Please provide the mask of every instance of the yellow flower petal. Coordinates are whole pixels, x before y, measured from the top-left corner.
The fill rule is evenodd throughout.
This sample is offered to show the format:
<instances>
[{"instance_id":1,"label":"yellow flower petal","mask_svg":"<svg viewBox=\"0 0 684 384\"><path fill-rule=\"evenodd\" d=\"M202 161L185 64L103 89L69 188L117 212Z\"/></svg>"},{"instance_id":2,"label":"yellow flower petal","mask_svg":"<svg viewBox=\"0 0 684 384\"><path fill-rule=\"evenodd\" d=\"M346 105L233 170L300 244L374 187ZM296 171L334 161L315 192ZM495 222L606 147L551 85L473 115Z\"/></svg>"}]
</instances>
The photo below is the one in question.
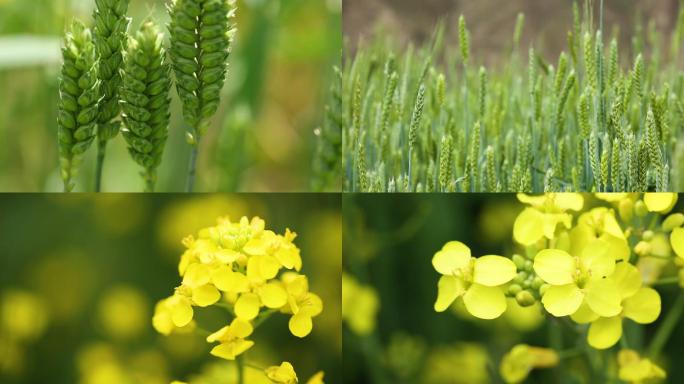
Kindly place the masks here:
<instances>
[{"instance_id":1,"label":"yellow flower petal","mask_svg":"<svg viewBox=\"0 0 684 384\"><path fill-rule=\"evenodd\" d=\"M473 316L483 319L493 319L499 317L506 309L506 298L500 287L489 287L475 283L467 290L463 297L466 308Z\"/></svg>"},{"instance_id":2,"label":"yellow flower petal","mask_svg":"<svg viewBox=\"0 0 684 384\"><path fill-rule=\"evenodd\" d=\"M311 317L304 314L294 314L290 319L288 324L290 330L293 335L302 338L306 336L312 331L313 325Z\"/></svg>"},{"instance_id":3,"label":"yellow flower petal","mask_svg":"<svg viewBox=\"0 0 684 384\"><path fill-rule=\"evenodd\" d=\"M586 301L583 301L579 308L576 312L571 315L571 319L577 323L582 324L587 324L592 322L598 319L600 316L593 312L586 303Z\"/></svg>"},{"instance_id":4,"label":"yellow flower petal","mask_svg":"<svg viewBox=\"0 0 684 384\"><path fill-rule=\"evenodd\" d=\"M564 285L554 285L549 287L542 298L542 303L545 309L554 316L559 317L571 315L577 311L582 303L584 295L583 295L581 290L574 284L566 284Z\"/></svg>"},{"instance_id":5,"label":"yellow flower petal","mask_svg":"<svg viewBox=\"0 0 684 384\"><path fill-rule=\"evenodd\" d=\"M615 257L610 253L611 248L609 243L601 239L595 239L587 244L583 250L580 259L585 269L590 273L592 277L600 278L612 274L615 268Z\"/></svg>"},{"instance_id":6,"label":"yellow flower petal","mask_svg":"<svg viewBox=\"0 0 684 384\"><path fill-rule=\"evenodd\" d=\"M487 256L483 256L476 259L473 270L473 279L475 283L481 284L487 286L497 286L502 285L513 279L516 275L516 265L509 259L501 256L489 255Z\"/></svg>"},{"instance_id":7,"label":"yellow flower petal","mask_svg":"<svg viewBox=\"0 0 684 384\"><path fill-rule=\"evenodd\" d=\"M254 342L249 340L236 340L228 343L220 344L214 347L210 352L210 354L227 360L233 360L239 355L243 353L249 349L254 345Z\"/></svg>"},{"instance_id":8,"label":"yellow flower petal","mask_svg":"<svg viewBox=\"0 0 684 384\"><path fill-rule=\"evenodd\" d=\"M609 253L613 255L614 259L618 261L621 260L628 260L631 251L628 243L625 238L619 238L614 236L607 233L604 233L600 238L600 239L609 243Z\"/></svg>"},{"instance_id":9,"label":"yellow flower petal","mask_svg":"<svg viewBox=\"0 0 684 384\"><path fill-rule=\"evenodd\" d=\"M625 262L617 264L613 273L609 278L614 281L623 299L634 295L642 285L642 280L640 272L636 267L629 263Z\"/></svg>"},{"instance_id":10,"label":"yellow flower petal","mask_svg":"<svg viewBox=\"0 0 684 384\"><path fill-rule=\"evenodd\" d=\"M208 283L210 280L210 270L208 266L203 264L195 263L188 266L183 279L183 285L193 288L201 286Z\"/></svg>"},{"instance_id":11,"label":"yellow flower petal","mask_svg":"<svg viewBox=\"0 0 684 384\"><path fill-rule=\"evenodd\" d=\"M632 296L624 300L623 305L623 312L625 316L640 324L646 324L654 322L660 314L661 310L661 300L658 292L651 288L641 288Z\"/></svg>"},{"instance_id":12,"label":"yellow flower petal","mask_svg":"<svg viewBox=\"0 0 684 384\"><path fill-rule=\"evenodd\" d=\"M518 193L516 196L519 201L523 203L528 204L534 207L542 207L546 203L547 199L547 195L541 194L543 195L530 195L522 193Z\"/></svg>"},{"instance_id":13,"label":"yellow flower petal","mask_svg":"<svg viewBox=\"0 0 684 384\"><path fill-rule=\"evenodd\" d=\"M192 289L192 299L195 304L201 307L206 307L215 303L220 299L220 294L216 287L211 284L205 284L205 285Z\"/></svg>"},{"instance_id":14,"label":"yellow flower petal","mask_svg":"<svg viewBox=\"0 0 684 384\"><path fill-rule=\"evenodd\" d=\"M616 315L615 317L601 318L591 323L587 338L588 344L597 349L606 349L616 344L622 335L622 318Z\"/></svg>"},{"instance_id":15,"label":"yellow flower petal","mask_svg":"<svg viewBox=\"0 0 684 384\"><path fill-rule=\"evenodd\" d=\"M585 288L585 300L592 311L603 317L611 317L616 316L620 313L622 309L621 305L622 297L617 287L613 281L609 279L590 279Z\"/></svg>"},{"instance_id":16,"label":"yellow flower petal","mask_svg":"<svg viewBox=\"0 0 684 384\"><path fill-rule=\"evenodd\" d=\"M260 298L263 305L269 308L274 309L280 308L284 306L287 302L287 293L281 284L273 282L264 285L258 289L258 293Z\"/></svg>"},{"instance_id":17,"label":"yellow flower petal","mask_svg":"<svg viewBox=\"0 0 684 384\"><path fill-rule=\"evenodd\" d=\"M684 228L678 227L680 228L674 228L670 236L670 241L672 248L677 255L678 256L684 258Z\"/></svg>"},{"instance_id":18,"label":"yellow flower petal","mask_svg":"<svg viewBox=\"0 0 684 384\"><path fill-rule=\"evenodd\" d=\"M541 239L544 235L544 214L533 208L525 208L517 217L514 223L513 232L513 236L515 241L523 245L532 245Z\"/></svg>"},{"instance_id":19,"label":"yellow flower petal","mask_svg":"<svg viewBox=\"0 0 684 384\"><path fill-rule=\"evenodd\" d=\"M535 257L533 267L537 275L546 282L553 285L560 285L569 284L574 282L573 275L576 270L576 259L564 251L555 249L546 249L539 252Z\"/></svg>"},{"instance_id":20,"label":"yellow flower petal","mask_svg":"<svg viewBox=\"0 0 684 384\"><path fill-rule=\"evenodd\" d=\"M268 367L265 371L266 375L273 383L282 384L296 384L298 381L296 374L292 365L288 362L284 362L279 366Z\"/></svg>"},{"instance_id":21,"label":"yellow flower petal","mask_svg":"<svg viewBox=\"0 0 684 384\"><path fill-rule=\"evenodd\" d=\"M252 293L245 293L240 295L235 304L234 308L236 316L242 319L246 320L250 320L254 319L258 315L260 307L260 299L256 294Z\"/></svg>"},{"instance_id":22,"label":"yellow flower petal","mask_svg":"<svg viewBox=\"0 0 684 384\"><path fill-rule=\"evenodd\" d=\"M322 371L320 371L315 374L308 380L306 384L324 384L324 380L323 382L324 376L324 372Z\"/></svg>"},{"instance_id":23,"label":"yellow flower petal","mask_svg":"<svg viewBox=\"0 0 684 384\"><path fill-rule=\"evenodd\" d=\"M554 199L555 205L559 208L563 210L571 210L578 211L582 209L584 200L582 195L577 193L558 193L554 195Z\"/></svg>"},{"instance_id":24,"label":"yellow flower petal","mask_svg":"<svg viewBox=\"0 0 684 384\"><path fill-rule=\"evenodd\" d=\"M258 256L254 256L249 259L247 266L247 276L250 281L264 281L272 279L276 277L281 267L280 262L272 256L266 255L260 255Z\"/></svg>"},{"instance_id":25,"label":"yellow flower petal","mask_svg":"<svg viewBox=\"0 0 684 384\"><path fill-rule=\"evenodd\" d=\"M192 320L193 316L193 309L191 305L190 301L187 297L174 296L170 304L171 310L171 318L173 322L176 327L183 327L188 324Z\"/></svg>"},{"instance_id":26,"label":"yellow flower petal","mask_svg":"<svg viewBox=\"0 0 684 384\"><path fill-rule=\"evenodd\" d=\"M212 282L219 290L230 293L241 293L249 291L249 281L246 276L239 272L235 272L226 266L222 266L212 271L211 280Z\"/></svg>"},{"instance_id":27,"label":"yellow flower petal","mask_svg":"<svg viewBox=\"0 0 684 384\"><path fill-rule=\"evenodd\" d=\"M650 212L667 213L673 208L677 201L677 193L645 193L643 199L646 206Z\"/></svg>"},{"instance_id":28,"label":"yellow flower petal","mask_svg":"<svg viewBox=\"0 0 684 384\"><path fill-rule=\"evenodd\" d=\"M451 241L444 245L442 249L435 254L432 260L432 264L436 271L443 275L452 275L457 270L465 267L469 264L471 257L470 249L463 243L456 241Z\"/></svg>"},{"instance_id":29,"label":"yellow flower petal","mask_svg":"<svg viewBox=\"0 0 684 384\"><path fill-rule=\"evenodd\" d=\"M461 279L453 276L442 276L438 283L438 293L434 308L436 312L443 312L460 296L465 292L465 288Z\"/></svg>"}]
</instances>

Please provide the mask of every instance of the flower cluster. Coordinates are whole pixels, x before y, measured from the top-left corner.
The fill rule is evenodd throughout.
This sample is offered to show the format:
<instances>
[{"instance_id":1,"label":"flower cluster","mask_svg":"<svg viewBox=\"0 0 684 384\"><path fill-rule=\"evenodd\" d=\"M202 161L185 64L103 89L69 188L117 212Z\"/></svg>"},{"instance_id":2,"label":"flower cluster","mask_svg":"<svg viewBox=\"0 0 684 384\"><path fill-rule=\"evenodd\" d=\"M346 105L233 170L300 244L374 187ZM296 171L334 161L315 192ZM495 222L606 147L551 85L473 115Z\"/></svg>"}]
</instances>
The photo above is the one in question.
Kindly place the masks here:
<instances>
[{"instance_id":1,"label":"flower cluster","mask_svg":"<svg viewBox=\"0 0 684 384\"><path fill-rule=\"evenodd\" d=\"M462 298L468 312L479 319L495 319L506 311L511 299L521 306L530 306L538 302L546 315L551 318L566 318L586 339L588 345L596 349L609 349L624 339L623 326L626 319L638 324L654 323L661 314L661 298L654 286L670 282L681 283L679 276L667 277L671 266L684 267L684 213L668 214L677 203L677 193L621 193L588 195L551 193L539 196L518 195L518 200L525 206L514 222L512 237L521 252L510 257L492 256L472 257L469 247L458 241L447 242L433 257L432 264L440 275L435 310L442 313L458 298ZM534 367L529 353L519 353L519 349L510 353L502 369L511 377L526 376L526 369ZM666 374L649 361L642 360L636 355L641 365L648 366L635 373L637 368L621 368L619 375L627 377L626 381L639 381L633 377L647 371L655 377ZM525 355L521 364L513 363L516 355ZM656 354L662 345L648 351Z\"/></svg>"},{"instance_id":2,"label":"flower cluster","mask_svg":"<svg viewBox=\"0 0 684 384\"><path fill-rule=\"evenodd\" d=\"M323 303L319 296L309 291L308 277L301 273L302 261L299 248L293 243L297 235L288 229L283 236L265 228L265 222L257 217L250 219L243 217L235 223L227 218L218 219L218 225L200 230L197 238L190 236L183 240L186 250L181 256L178 268L182 281L171 296L157 303L152 323L156 330L166 336L174 332L192 331L195 327L195 311L199 308L214 306L225 308L232 319L227 325L206 337L207 343L216 343L210 354L228 360L234 360L254 346L254 341L249 339L256 327L276 312L289 316L289 330L296 337L303 338L313 330L313 318L322 313ZM297 383L291 364L286 363L285 368L266 368L265 373L274 383Z\"/></svg>"}]
</instances>

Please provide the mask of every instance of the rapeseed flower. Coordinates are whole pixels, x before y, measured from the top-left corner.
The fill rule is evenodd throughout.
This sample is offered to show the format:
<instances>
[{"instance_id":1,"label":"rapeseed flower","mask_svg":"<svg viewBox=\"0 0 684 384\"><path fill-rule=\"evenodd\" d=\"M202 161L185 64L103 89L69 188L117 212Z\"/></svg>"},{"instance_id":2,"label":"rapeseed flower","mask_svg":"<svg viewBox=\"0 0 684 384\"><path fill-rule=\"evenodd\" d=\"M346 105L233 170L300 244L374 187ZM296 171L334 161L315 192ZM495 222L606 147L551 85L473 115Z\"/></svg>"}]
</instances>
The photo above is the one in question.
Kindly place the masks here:
<instances>
[{"instance_id":1,"label":"rapeseed flower","mask_svg":"<svg viewBox=\"0 0 684 384\"><path fill-rule=\"evenodd\" d=\"M196 237L188 236L182 242L186 249L181 255L178 267L181 283L174 291L173 295L157 303L152 321L154 328L159 332L166 335L176 331L194 327L195 308L217 305L228 309L232 322L205 338L208 343L220 343L211 350L212 355L231 361L254 346L254 342L247 339L253 332L256 326L276 312L290 315L289 330L296 337L306 337L313 328L313 319L323 311L323 303L320 297L309 290L308 277L300 273L303 263L299 248L294 244L297 234L288 229L281 235L267 229L264 220L257 217L250 219L243 217L235 223L227 218L220 218L215 226L201 229ZM280 371L273 371L274 377L280 377L286 366Z\"/></svg>"},{"instance_id":2,"label":"rapeseed flower","mask_svg":"<svg viewBox=\"0 0 684 384\"><path fill-rule=\"evenodd\" d=\"M227 360L234 360L236 357L252 347L255 342L245 339L253 333L253 328L250 323L239 318L235 318L230 325L223 327L218 331L208 336L206 339L208 343L220 342L220 344L212 349L210 353L215 356L223 358Z\"/></svg>"},{"instance_id":3,"label":"rapeseed flower","mask_svg":"<svg viewBox=\"0 0 684 384\"><path fill-rule=\"evenodd\" d=\"M380 306L380 302L377 292L370 286L364 285L360 283L352 276L343 272L342 279L342 317L352 331L361 336L368 335L374 331L376 323L376 316Z\"/></svg>"},{"instance_id":4,"label":"rapeseed flower","mask_svg":"<svg viewBox=\"0 0 684 384\"><path fill-rule=\"evenodd\" d=\"M572 215L566 211L578 211L582 209L584 202L582 195L575 193L550 193L539 196L533 196L522 194L517 195L518 200L529 205L519 214L514 223L513 234L515 241L525 246L534 244L543 238L552 239L555 237L556 230L559 225L569 230L572 224Z\"/></svg>"},{"instance_id":5,"label":"rapeseed flower","mask_svg":"<svg viewBox=\"0 0 684 384\"><path fill-rule=\"evenodd\" d=\"M621 295L621 311L618 315L610 317L601 317L596 314L587 306L583 306L572 316L573 320L579 323L591 323L587 338L588 344L597 349L604 349L609 348L616 344L622 335L623 330L622 323L624 318L628 318L640 324L646 324L654 322L659 316L661 308L661 302L659 294L654 289L642 286L641 276L638 269L629 263L618 263L614 272L608 279L613 280Z\"/></svg>"},{"instance_id":6,"label":"rapeseed flower","mask_svg":"<svg viewBox=\"0 0 684 384\"><path fill-rule=\"evenodd\" d=\"M559 361L559 356L554 350L545 348L535 347L524 344L518 344L511 349L503 358L500 367L500 374L506 383L520 383L524 381L532 370L536 368L549 368L557 365Z\"/></svg>"},{"instance_id":7,"label":"rapeseed flower","mask_svg":"<svg viewBox=\"0 0 684 384\"><path fill-rule=\"evenodd\" d=\"M560 317L574 314L584 302L590 309L601 316L608 317L616 316L621 310L621 296L615 283L611 280L604 278L611 275L615 269L616 257L611 253L610 244L600 239L595 239L584 247L580 256L572 256L563 250L553 249L546 249L538 252L534 260L534 272L549 285L542 296L542 303L547 311L555 316Z\"/></svg>"},{"instance_id":8,"label":"rapeseed flower","mask_svg":"<svg viewBox=\"0 0 684 384\"><path fill-rule=\"evenodd\" d=\"M654 379L662 379L666 378L666 372L661 368L649 359L641 357L636 351L629 349L624 349L619 351L617 359L619 367L619 371L618 373L620 380L626 381L633 384L640 384L647 380Z\"/></svg>"},{"instance_id":9,"label":"rapeseed flower","mask_svg":"<svg viewBox=\"0 0 684 384\"><path fill-rule=\"evenodd\" d=\"M499 317L506 309L506 298L502 286L514 278L516 274L516 266L511 260L501 256L491 255L474 258L466 245L457 241L453 241L444 245L442 249L435 254L432 260L433 267L442 275L438 284L438 296L434 306L435 311L443 313L457 298L462 297L466 308L473 316L483 319L493 319Z\"/></svg>"},{"instance_id":10,"label":"rapeseed flower","mask_svg":"<svg viewBox=\"0 0 684 384\"><path fill-rule=\"evenodd\" d=\"M279 366L273 366L266 368L264 372L269 379L274 383L279 384L294 384L298 383L298 379L293 367L291 363L285 361Z\"/></svg>"},{"instance_id":11,"label":"rapeseed flower","mask_svg":"<svg viewBox=\"0 0 684 384\"><path fill-rule=\"evenodd\" d=\"M576 254L581 253L584 247L596 239L603 239L610 247L609 252L614 255L616 260L623 260L629 257L630 249L627 239L623 230L616 219L614 210L604 207L597 207L579 216L576 226L571 229L570 234L570 252Z\"/></svg>"}]
</instances>

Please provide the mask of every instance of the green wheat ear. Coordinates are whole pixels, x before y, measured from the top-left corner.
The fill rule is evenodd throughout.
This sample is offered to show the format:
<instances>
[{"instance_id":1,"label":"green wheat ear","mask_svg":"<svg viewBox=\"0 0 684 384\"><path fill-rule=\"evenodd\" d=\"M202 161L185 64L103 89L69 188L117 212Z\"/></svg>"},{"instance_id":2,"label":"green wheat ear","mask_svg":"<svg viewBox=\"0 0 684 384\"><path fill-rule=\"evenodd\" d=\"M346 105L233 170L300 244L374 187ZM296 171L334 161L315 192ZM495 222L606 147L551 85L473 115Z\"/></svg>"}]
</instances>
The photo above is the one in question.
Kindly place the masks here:
<instances>
[{"instance_id":1,"label":"green wheat ear","mask_svg":"<svg viewBox=\"0 0 684 384\"><path fill-rule=\"evenodd\" d=\"M121 124L118 119L120 111L118 92L121 85L120 71L122 63L122 52L126 49L127 37L127 30L131 20L125 16L131 0L96 0L96 8L93 15L94 20L93 37L99 60L98 69L98 76L101 83L100 87L103 98L99 104L97 133L98 143L98 153L96 168L95 191L100 192L102 172L107 142L118 134Z\"/></svg>"},{"instance_id":2,"label":"green wheat ear","mask_svg":"<svg viewBox=\"0 0 684 384\"><path fill-rule=\"evenodd\" d=\"M123 85L121 89L121 102L125 127L123 135L128 145L129 152L135 161L144 168L143 177L146 182L146 192L153 192L156 181L156 169L160 164L167 136L169 119L169 110L170 69L163 46L163 35L152 21L146 21L134 37L130 39L127 50L123 58L124 65L121 74Z\"/></svg>"},{"instance_id":3,"label":"green wheat ear","mask_svg":"<svg viewBox=\"0 0 684 384\"><path fill-rule=\"evenodd\" d=\"M338 67L334 67L334 81L330 88L330 100L325 111L325 119L322 128L316 131L317 139L317 147L314 159L314 171L316 176L313 182L313 189L317 191L331 190L336 188L342 177L342 164L341 160L342 148L342 129L343 125L342 108L342 89L343 77L342 72Z\"/></svg>"},{"instance_id":4,"label":"green wheat ear","mask_svg":"<svg viewBox=\"0 0 684 384\"><path fill-rule=\"evenodd\" d=\"M218 109L221 91L225 81L233 38L236 31L232 22L236 12L235 0L173 0L169 7L171 22L169 28L171 44L170 53L173 69L175 73L177 90L183 105L183 112L185 120L193 129L187 136L192 145L196 145L204 132L208 121Z\"/></svg>"},{"instance_id":5,"label":"green wheat ear","mask_svg":"<svg viewBox=\"0 0 684 384\"><path fill-rule=\"evenodd\" d=\"M122 53L126 48L126 35L130 19L126 15L130 0L96 0L96 9L93 16L95 23L93 30L95 47L99 57L98 76L101 82L102 100L99 105L98 124L98 141L105 142L117 135L120 123L112 120L118 117L120 110L118 99L118 91L121 85L121 77L119 71L122 64Z\"/></svg>"},{"instance_id":6,"label":"green wheat ear","mask_svg":"<svg viewBox=\"0 0 684 384\"><path fill-rule=\"evenodd\" d=\"M192 192L194 184L195 168L200 140L207 128L209 119L215 114L219 107L221 91L225 82L232 43L236 30L232 21L236 11L235 0L172 0L168 7L171 21L168 27L170 34L171 47L169 51L175 76L177 91L183 106L184 119L192 128L186 135L188 143L193 146L190 162L186 190Z\"/></svg>"},{"instance_id":7,"label":"green wheat ear","mask_svg":"<svg viewBox=\"0 0 684 384\"><path fill-rule=\"evenodd\" d=\"M101 97L100 90L100 82L97 75L97 57L90 29L78 21L74 21L67 32L64 46L62 52L64 62L61 70L59 110L58 119L58 136L61 174L65 191L69 192L74 188L73 180L76 176L83 154L94 141L98 112L98 103Z\"/></svg>"}]
</instances>

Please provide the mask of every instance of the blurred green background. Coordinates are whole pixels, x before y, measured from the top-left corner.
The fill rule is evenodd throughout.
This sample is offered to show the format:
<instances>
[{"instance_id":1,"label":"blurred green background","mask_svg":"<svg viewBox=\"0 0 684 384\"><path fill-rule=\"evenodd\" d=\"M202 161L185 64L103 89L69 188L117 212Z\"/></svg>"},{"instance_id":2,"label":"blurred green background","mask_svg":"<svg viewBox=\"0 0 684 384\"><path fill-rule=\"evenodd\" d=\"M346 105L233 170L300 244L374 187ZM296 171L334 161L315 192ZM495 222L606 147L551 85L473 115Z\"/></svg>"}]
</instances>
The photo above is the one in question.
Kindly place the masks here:
<instances>
[{"instance_id":1,"label":"blurred green background","mask_svg":"<svg viewBox=\"0 0 684 384\"><path fill-rule=\"evenodd\" d=\"M238 32L220 108L202 145L199 162L198 191L309 191L312 157L316 143L314 131L322 122L324 100L332 73L332 66L339 63L341 48L341 0L238 0ZM90 23L94 0L0 0L0 140L0 191L61 191L56 144L56 116L61 37L66 25L75 17ZM159 173L158 191L183 191L190 149L184 138L185 126L182 120L179 102L173 89L172 119L169 138ZM109 144L104 172L103 191L140 191L143 186L138 167L128 156L123 138L118 137ZM164 0L132 0L129 11L132 18L131 30L136 30L145 17L152 16L160 25L168 22ZM82 167L76 190L92 190L94 175L94 147L91 147Z\"/></svg>"},{"instance_id":2,"label":"blurred green background","mask_svg":"<svg viewBox=\"0 0 684 384\"><path fill-rule=\"evenodd\" d=\"M469 246L474 256L490 254L509 256L513 254L512 227L514 220L523 207L513 194L393 195L367 195L347 195L343 200L343 270L360 284L372 287L377 293L380 302L373 333L363 336L351 331L348 323L343 327L344 383L392 383L459 384L500 383L498 372L500 359L514 344L523 343L548 348L548 322L540 316L538 310L523 310L509 301L508 309L501 318L491 321L479 320L459 310L436 313L433 308L439 276L431 264L432 257L447 241L458 240ZM684 323L679 322L664 350L661 365L668 372L668 383L684 383L684 368L679 363L684 352ZM526 383L584 383L576 377L586 372L586 365L581 361L560 371L550 369L533 371ZM663 313L655 323L644 326L647 339L660 324L681 288L672 285L658 287L662 300ZM682 212L684 206L681 201L672 212ZM567 336L564 344L571 348L573 340Z\"/></svg>"},{"instance_id":3,"label":"blurred green background","mask_svg":"<svg viewBox=\"0 0 684 384\"><path fill-rule=\"evenodd\" d=\"M0 261L0 383L109 384L167 384L173 379L204 384L222 384L235 382L235 364L209 355L210 346L200 334L174 334L166 338L154 331L151 322L154 305L158 300L169 296L180 282L177 267L182 249L181 240L201 228L214 225L217 217L227 215L235 221L243 215L263 217L267 228L283 234L288 227L299 234L295 242L301 248L304 274L308 276L311 290L322 297L324 312L314 319L313 333L303 339L292 336L288 329L288 316L275 315L253 334L255 345L246 355L248 360L264 366L277 365L284 360L291 361L303 383L318 370L324 370L326 383L339 383L341 375L341 317L340 312L341 224L341 197L332 194L240 195L201 195L190 197L169 194L163 196L111 195L94 196L6 195L0 202L0 241L4 245ZM209 330L219 329L227 322L226 313L214 307L196 311L199 325ZM248 369L248 377L266 378L258 372ZM201 372L204 380L188 380Z\"/></svg>"}]
</instances>

